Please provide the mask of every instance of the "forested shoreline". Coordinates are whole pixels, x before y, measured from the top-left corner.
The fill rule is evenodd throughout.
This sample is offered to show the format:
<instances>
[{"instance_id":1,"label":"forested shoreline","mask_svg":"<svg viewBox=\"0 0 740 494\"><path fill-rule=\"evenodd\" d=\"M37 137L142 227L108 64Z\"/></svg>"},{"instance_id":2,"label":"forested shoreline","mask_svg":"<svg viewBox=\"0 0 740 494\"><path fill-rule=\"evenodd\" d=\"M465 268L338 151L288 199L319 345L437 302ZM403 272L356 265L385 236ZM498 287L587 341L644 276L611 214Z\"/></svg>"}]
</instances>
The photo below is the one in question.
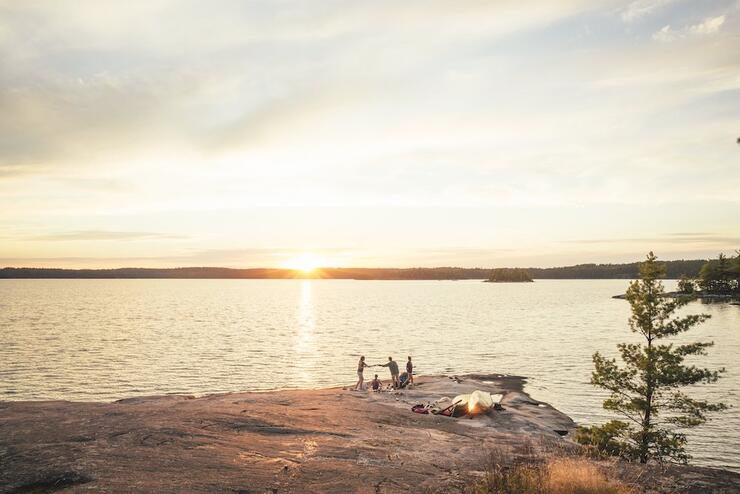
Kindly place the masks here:
<instances>
[{"instance_id":1,"label":"forested shoreline","mask_svg":"<svg viewBox=\"0 0 740 494\"><path fill-rule=\"evenodd\" d=\"M82 269L7 267L0 270L0 278L91 278L96 279L134 278L175 279L281 279L304 278L383 280L440 280L489 279L494 268L472 268L450 267L422 268L320 268L309 273L288 269L266 269L262 268L240 269L213 267L153 268ZM546 268L523 268L535 279L635 279L638 274L638 262L619 264L581 264L570 266ZM708 260L676 260L666 262L666 277L670 279L678 279L682 277L697 278Z\"/></svg>"}]
</instances>

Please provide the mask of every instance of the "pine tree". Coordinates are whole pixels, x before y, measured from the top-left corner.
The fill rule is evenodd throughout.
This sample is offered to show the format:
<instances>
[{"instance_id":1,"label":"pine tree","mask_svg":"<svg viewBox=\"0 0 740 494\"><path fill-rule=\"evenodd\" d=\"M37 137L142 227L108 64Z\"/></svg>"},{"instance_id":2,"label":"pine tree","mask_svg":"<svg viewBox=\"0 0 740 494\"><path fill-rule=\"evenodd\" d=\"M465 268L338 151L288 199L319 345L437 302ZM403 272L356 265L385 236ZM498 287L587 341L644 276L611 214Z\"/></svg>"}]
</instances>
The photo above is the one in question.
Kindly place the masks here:
<instances>
[{"instance_id":1,"label":"pine tree","mask_svg":"<svg viewBox=\"0 0 740 494\"><path fill-rule=\"evenodd\" d=\"M701 289L708 294L733 295L740 295L740 250L737 256L729 259L721 252L716 260L711 260L704 264L700 271L698 283Z\"/></svg>"},{"instance_id":2,"label":"pine tree","mask_svg":"<svg viewBox=\"0 0 740 494\"><path fill-rule=\"evenodd\" d=\"M689 301L690 297L672 299L665 297L663 283L659 280L665 273L664 266L657 262L656 257L651 251L640 267L640 279L631 283L625 295L631 306L630 329L644 338L642 344L622 343L617 346L624 365L619 366L615 359L608 359L597 352L593 357L595 367L591 383L610 392L610 396L603 404L604 408L620 415L623 420L614 420L604 425L582 428L576 439L585 444L590 444L608 453L645 463L649 460L687 462L689 457L685 450L686 436L676 429L698 426L707 420L706 413L724 410L726 405L691 398L680 389L691 384L708 384L716 382L724 370L715 371L684 364L685 357L706 355L706 349L714 344L710 342L677 345L658 343L662 340L685 332L709 318L705 314L676 317L674 312Z\"/></svg>"},{"instance_id":3,"label":"pine tree","mask_svg":"<svg viewBox=\"0 0 740 494\"><path fill-rule=\"evenodd\" d=\"M678 282L677 287L677 291L682 294L688 295L693 294L695 287L695 282L686 275L682 275Z\"/></svg>"}]
</instances>

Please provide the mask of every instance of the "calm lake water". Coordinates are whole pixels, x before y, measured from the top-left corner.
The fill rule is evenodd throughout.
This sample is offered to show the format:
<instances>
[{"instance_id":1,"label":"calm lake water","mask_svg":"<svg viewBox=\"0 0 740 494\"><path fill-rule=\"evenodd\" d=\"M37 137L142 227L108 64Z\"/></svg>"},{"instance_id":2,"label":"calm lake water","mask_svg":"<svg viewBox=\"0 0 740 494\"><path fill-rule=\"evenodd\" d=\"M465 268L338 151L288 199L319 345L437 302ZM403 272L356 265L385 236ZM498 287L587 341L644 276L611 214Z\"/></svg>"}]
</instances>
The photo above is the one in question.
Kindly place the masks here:
<instances>
[{"instance_id":1,"label":"calm lake water","mask_svg":"<svg viewBox=\"0 0 740 494\"><path fill-rule=\"evenodd\" d=\"M357 357L366 354L369 364L385 362L390 354L400 362L412 354L418 373L507 373L530 377L527 390L534 398L549 402L582 424L608 418L600 406L603 395L588 384L592 368L591 355L597 350L616 356L616 343L636 339L627 328L628 303L610 297L626 290L627 280L544 280L526 284L491 284L474 281L216 280L0 280L0 400L62 399L107 401L130 396L169 393L195 394L294 387L318 387L354 383ZM689 334L690 338L716 343L702 363L711 367L727 367L727 374L717 385L696 388L696 395L725 401L735 407L690 434L690 449L695 463L740 470L740 306L692 303L685 311L709 313L712 318ZM386 379L388 372L384 367L377 372Z\"/></svg>"}]
</instances>

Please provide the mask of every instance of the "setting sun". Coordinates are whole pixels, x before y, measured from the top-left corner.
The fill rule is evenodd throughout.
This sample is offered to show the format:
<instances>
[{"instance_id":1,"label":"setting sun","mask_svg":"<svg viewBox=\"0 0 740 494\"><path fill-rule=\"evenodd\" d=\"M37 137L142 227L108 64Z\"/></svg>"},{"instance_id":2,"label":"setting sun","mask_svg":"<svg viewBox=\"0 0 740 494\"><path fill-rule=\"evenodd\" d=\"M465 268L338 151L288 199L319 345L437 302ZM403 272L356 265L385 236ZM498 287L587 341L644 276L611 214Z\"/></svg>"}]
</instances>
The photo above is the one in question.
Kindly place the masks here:
<instances>
[{"instance_id":1,"label":"setting sun","mask_svg":"<svg viewBox=\"0 0 740 494\"><path fill-rule=\"evenodd\" d=\"M283 264L284 268L301 271L304 273L310 273L319 267L327 265L326 259L311 253L304 253L289 259Z\"/></svg>"}]
</instances>

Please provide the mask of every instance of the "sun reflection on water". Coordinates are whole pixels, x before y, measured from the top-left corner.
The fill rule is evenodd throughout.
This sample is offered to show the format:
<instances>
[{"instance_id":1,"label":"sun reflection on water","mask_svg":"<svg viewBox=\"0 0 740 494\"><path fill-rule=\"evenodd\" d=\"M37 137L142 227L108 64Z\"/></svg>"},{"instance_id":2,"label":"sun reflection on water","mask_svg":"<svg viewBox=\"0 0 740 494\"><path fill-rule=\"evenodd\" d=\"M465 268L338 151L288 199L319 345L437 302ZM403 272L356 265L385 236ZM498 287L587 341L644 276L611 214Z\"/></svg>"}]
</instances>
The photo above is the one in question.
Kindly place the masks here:
<instances>
[{"instance_id":1,"label":"sun reflection on water","mask_svg":"<svg viewBox=\"0 0 740 494\"><path fill-rule=\"evenodd\" d=\"M311 356L316 353L315 342L315 313L313 301L313 282L310 280L304 280L301 284L299 299L296 316L297 320L297 328L294 346L294 351L298 357L295 366L296 376L297 380L305 383L311 381L313 377L310 364Z\"/></svg>"}]
</instances>

